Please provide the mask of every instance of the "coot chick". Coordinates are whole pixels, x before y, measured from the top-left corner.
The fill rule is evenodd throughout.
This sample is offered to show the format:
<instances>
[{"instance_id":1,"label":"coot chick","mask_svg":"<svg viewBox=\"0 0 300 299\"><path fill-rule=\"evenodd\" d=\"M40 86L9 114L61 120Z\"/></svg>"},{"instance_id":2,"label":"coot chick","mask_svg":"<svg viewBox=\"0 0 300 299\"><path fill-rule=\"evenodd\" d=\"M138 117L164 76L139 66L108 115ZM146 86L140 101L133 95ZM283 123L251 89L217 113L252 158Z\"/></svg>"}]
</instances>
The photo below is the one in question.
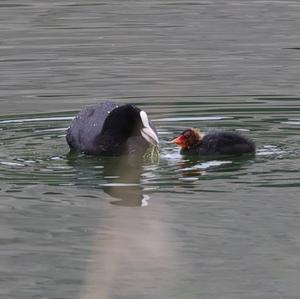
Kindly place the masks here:
<instances>
[{"instance_id":1,"label":"coot chick","mask_svg":"<svg viewBox=\"0 0 300 299\"><path fill-rule=\"evenodd\" d=\"M237 133L231 132L215 131L205 134L194 128L192 128L184 131L176 138L171 141L181 147L180 153L183 155L235 155L255 153L255 143L247 138Z\"/></svg>"},{"instance_id":2,"label":"coot chick","mask_svg":"<svg viewBox=\"0 0 300 299\"><path fill-rule=\"evenodd\" d=\"M121 105L114 102L106 102L93 106L84 107L74 119L67 130L66 139L71 149L90 155L115 156L125 155L135 153L144 153L150 145L157 146L159 142L156 130L148 118L146 112L131 104L127 104Z\"/></svg>"}]
</instances>

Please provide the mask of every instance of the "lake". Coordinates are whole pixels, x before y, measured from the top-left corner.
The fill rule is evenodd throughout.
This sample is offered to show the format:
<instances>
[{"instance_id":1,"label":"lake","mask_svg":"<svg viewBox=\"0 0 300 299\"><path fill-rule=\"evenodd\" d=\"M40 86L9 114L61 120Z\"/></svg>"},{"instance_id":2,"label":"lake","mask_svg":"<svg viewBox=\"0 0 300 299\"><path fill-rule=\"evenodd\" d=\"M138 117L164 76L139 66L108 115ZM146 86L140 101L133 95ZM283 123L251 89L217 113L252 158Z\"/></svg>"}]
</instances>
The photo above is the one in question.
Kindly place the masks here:
<instances>
[{"instance_id":1,"label":"lake","mask_svg":"<svg viewBox=\"0 0 300 299\"><path fill-rule=\"evenodd\" d=\"M298 299L300 291L300 177L299 173L300 163L300 84L299 52L300 4L296 1L236 1L180 1L176 0L74 1L2 0L0 4L0 218L0 298L103 299L201 298L210 299ZM146 160L140 163L126 158L90 157L82 155L70 155L64 132L82 106L103 102L108 99L135 104L146 111L156 127L161 141L159 161ZM240 132L257 142L256 156L194 158L180 156L178 148L169 142L183 130L195 126L205 132L216 129Z\"/></svg>"}]
</instances>

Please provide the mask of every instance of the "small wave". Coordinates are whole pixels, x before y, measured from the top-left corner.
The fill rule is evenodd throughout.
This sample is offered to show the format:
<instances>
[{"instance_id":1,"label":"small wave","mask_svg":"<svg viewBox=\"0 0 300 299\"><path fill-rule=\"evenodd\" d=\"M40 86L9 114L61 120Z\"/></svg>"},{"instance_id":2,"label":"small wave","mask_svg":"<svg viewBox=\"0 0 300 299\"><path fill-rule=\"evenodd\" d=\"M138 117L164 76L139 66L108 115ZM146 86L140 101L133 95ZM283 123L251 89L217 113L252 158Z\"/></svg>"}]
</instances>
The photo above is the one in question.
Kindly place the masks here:
<instances>
[{"instance_id":1,"label":"small wave","mask_svg":"<svg viewBox=\"0 0 300 299\"><path fill-rule=\"evenodd\" d=\"M24 167L25 165L23 164L14 162L0 161L0 163L1 165L10 166Z\"/></svg>"},{"instance_id":2,"label":"small wave","mask_svg":"<svg viewBox=\"0 0 300 299\"><path fill-rule=\"evenodd\" d=\"M294 120L290 120L292 121L281 122L282 124L295 125L300 125L300 120L298 121Z\"/></svg>"},{"instance_id":3,"label":"small wave","mask_svg":"<svg viewBox=\"0 0 300 299\"><path fill-rule=\"evenodd\" d=\"M140 186L140 184L128 183L104 183L106 184L101 184L101 186L106 187L129 187L136 186Z\"/></svg>"},{"instance_id":4,"label":"small wave","mask_svg":"<svg viewBox=\"0 0 300 299\"><path fill-rule=\"evenodd\" d=\"M46 117L44 118L36 118L18 119L4 120L0 121L0 124L4 124L19 123L32 122L55 121L64 121L71 120L75 117Z\"/></svg>"},{"instance_id":5,"label":"small wave","mask_svg":"<svg viewBox=\"0 0 300 299\"><path fill-rule=\"evenodd\" d=\"M213 167L216 167L227 164L231 164L233 162L231 161L227 161L211 160L213 161L209 161L194 165L194 166L181 169L179 170L182 171L189 171L198 169L203 170Z\"/></svg>"},{"instance_id":6,"label":"small wave","mask_svg":"<svg viewBox=\"0 0 300 299\"><path fill-rule=\"evenodd\" d=\"M233 117L221 116L213 116L209 117L176 117L164 118L152 120L155 121L167 122L180 121L200 121L215 120L232 119L233 119Z\"/></svg>"},{"instance_id":7,"label":"small wave","mask_svg":"<svg viewBox=\"0 0 300 299\"><path fill-rule=\"evenodd\" d=\"M256 155L261 156L278 155L284 154L286 152L280 149L276 146L272 145L264 145L262 149L258 149L256 153Z\"/></svg>"}]
</instances>

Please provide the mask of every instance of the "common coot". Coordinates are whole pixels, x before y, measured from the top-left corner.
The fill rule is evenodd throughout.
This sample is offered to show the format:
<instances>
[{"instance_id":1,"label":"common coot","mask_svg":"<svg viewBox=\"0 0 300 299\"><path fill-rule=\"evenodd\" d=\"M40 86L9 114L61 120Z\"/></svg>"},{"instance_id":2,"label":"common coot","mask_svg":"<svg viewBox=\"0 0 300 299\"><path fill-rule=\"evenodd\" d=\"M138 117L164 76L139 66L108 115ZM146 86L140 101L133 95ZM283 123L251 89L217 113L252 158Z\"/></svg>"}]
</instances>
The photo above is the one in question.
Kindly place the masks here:
<instances>
[{"instance_id":1,"label":"common coot","mask_svg":"<svg viewBox=\"0 0 300 299\"><path fill-rule=\"evenodd\" d=\"M184 131L176 138L171 141L171 143L175 143L181 147L180 153L184 155L238 155L248 153L255 153L255 143L251 140L239 134L234 132L214 131L204 134L200 130L193 128Z\"/></svg>"},{"instance_id":2,"label":"common coot","mask_svg":"<svg viewBox=\"0 0 300 299\"><path fill-rule=\"evenodd\" d=\"M67 130L66 139L71 149L90 155L117 156L135 153L144 153L150 145L157 146L159 142L156 130L152 123L149 120L146 112L131 104L120 104L113 102L103 102L105 103L84 107L74 119Z\"/></svg>"}]
</instances>

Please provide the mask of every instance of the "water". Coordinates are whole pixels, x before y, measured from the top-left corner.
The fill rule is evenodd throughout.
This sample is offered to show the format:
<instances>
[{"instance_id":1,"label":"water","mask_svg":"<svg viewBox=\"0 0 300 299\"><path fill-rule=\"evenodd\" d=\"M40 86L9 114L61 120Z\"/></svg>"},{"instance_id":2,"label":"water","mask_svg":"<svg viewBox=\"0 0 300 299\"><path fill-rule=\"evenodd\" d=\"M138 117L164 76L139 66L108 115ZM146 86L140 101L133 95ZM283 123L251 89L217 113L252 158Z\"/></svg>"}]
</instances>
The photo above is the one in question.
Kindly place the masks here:
<instances>
[{"instance_id":1,"label":"water","mask_svg":"<svg viewBox=\"0 0 300 299\"><path fill-rule=\"evenodd\" d=\"M220 298L299 299L300 244L299 161L300 92L299 87L299 1L200 1L183 3L179 1L50 1L15 1L0 2L0 106L0 225L0 298L114 298ZM145 161L141 163L126 159L77 156L69 155L64 135L71 120L82 106L102 101L107 98L134 103L147 111L157 128L161 141L160 161ZM255 140L257 145L257 156L206 159L181 157L177 148L168 142L180 132L192 126L207 131L211 128L239 131Z\"/></svg>"}]
</instances>

